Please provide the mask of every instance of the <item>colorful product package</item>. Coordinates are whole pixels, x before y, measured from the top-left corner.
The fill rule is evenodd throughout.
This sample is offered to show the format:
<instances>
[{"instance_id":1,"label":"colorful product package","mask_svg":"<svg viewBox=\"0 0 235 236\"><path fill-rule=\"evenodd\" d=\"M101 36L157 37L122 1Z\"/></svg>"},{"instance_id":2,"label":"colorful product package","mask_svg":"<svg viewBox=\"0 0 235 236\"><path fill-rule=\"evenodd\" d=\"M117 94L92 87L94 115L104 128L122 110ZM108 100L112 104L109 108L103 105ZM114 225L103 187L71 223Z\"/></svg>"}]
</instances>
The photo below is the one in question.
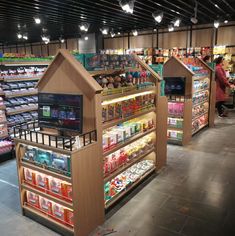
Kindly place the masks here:
<instances>
[{"instance_id":1,"label":"colorful product package","mask_svg":"<svg viewBox=\"0 0 235 236\"><path fill-rule=\"evenodd\" d=\"M51 177L48 178L49 189L52 193L57 194L62 196L62 188L61 181L58 179Z\"/></svg>"},{"instance_id":2,"label":"colorful product package","mask_svg":"<svg viewBox=\"0 0 235 236\"><path fill-rule=\"evenodd\" d=\"M36 176L35 172L27 168L24 168L24 180L28 183L34 185L36 185Z\"/></svg>"},{"instance_id":3,"label":"colorful product package","mask_svg":"<svg viewBox=\"0 0 235 236\"><path fill-rule=\"evenodd\" d=\"M35 147L29 146L25 146L25 153L23 159L30 161L36 162L38 157L38 149Z\"/></svg>"},{"instance_id":4,"label":"colorful product package","mask_svg":"<svg viewBox=\"0 0 235 236\"><path fill-rule=\"evenodd\" d=\"M73 211L69 210L71 209L66 208L64 209L65 215L65 220L68 224L73 226L74 224L74 216Z\"/></svg>"},{"instance_id":5,"label":"colorful product package","mask_svg":"<svg viewBox=\"0 0 235 236\"><path fill-rule=\"evenodd\" d=\"M48 189L48 180L47 176L41 173L37 172L36 175L36 185L41 188Z\"/></svg>"},{"instance_id":6,"label":"colorful product package","mask_svg":"<svg viewBox=\"0 0 235 236\"><path fill-rule=\"evenodd\" d=\"M72 200L72 185L66 182L62 181L61 185L62 187L61 186L62 190L62 195L67 198L71 200Z\"/></svg>"},{"instance_id":7,"label":"colorful product package","mask_svg":"<svg viewBox=\"0 0 235 236\"><path fill-rule=\"evenodd\" d=\"M70 160L69 156L55 153L52 153L52 166L51 164L52 168L53 168L59 171L65 172L69 174L70 174Z\"/></svg>"},{"instance_id":8,"label":"colorful product package","mask_svg":"<svg viewBox=\"0 0 235 236\"><path fill-rule=\"evenodd\" d=\"M56 218L62 221L65 221L64 207L58 204L53 202L52 205L52 215Z\"/></svg>"},{"instance_id":9,"label":"colorful product package","mask_svg":"<svg viewBox=\"0 0 235 236\"><path fill-rule=\"evenodd\" d=\"M38 208L39 206L39 197L38 195L33 193L29 191L27 191L26 194L27 198L27 202L28 204Z\"/></svg>"},{"instance_id":10,"label":"colorful product package","mask_svg":"<svg viewBox=\"0 0 235 236\"><path fill-rule=\"evenodd\" d=\"M42 211L46 213L51 215L52 213L52 202L49 200L43 197L39 196L39 206Z\"/></svg>"},{"instance_id":11,"label":"colorful product package","mask_svg":"<svg viewBox=\"0 0 235 236\"><path fill-rule=\"evenodd\" d=\"M52 159L51 157L52 153L51 151L47 151L42 149L38 149L38 151L36 161L37 162L43 165L48 166L48 167L52 165Z\"/></svg>"}]
</instances>

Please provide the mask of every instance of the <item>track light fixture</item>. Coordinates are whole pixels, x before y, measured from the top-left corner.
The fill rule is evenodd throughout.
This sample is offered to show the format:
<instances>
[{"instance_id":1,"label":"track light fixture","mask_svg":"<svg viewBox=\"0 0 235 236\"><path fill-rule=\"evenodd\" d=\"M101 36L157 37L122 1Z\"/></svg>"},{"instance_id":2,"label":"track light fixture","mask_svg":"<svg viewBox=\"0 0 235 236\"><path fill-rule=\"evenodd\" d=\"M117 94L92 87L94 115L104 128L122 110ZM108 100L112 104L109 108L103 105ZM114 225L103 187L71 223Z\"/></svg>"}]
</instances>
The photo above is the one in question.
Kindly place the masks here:
<instances>
[{"instance_id":1,"label":"track light fixture","mask_svg":"<svg viewBox=\"0 0 235 236\"><path fill-rule=\"evenodd\" d=\"M214 21L214 27L217 28L218 28L220 24L219 21L215 20L217 21Z\"/></svg>"},{"instance_id":2,"label":"track light fixture","mask_svg":"<svg viewBox=\"0 0 235 236\"><path fill-rule=\"evenodd\" d=\"M87 36L85 36L84 39L86 41L90 38Z\"/></svg>"},{"instance_id":3,"label":"track light fixture","mask_svg":"<svg viewBox=\"0 0 235 236\"><path fill-rule=\"evenodd\" d=\"M227 24L228 22L228 20L224 20L224 23Z\"/></svg>"},{"instance_id":4,"label":"track light fixture","mask_svg":"<svg viewBox=\"0 0 235 236\"><path fill-rule=\"evenodd\" d=\"M36 24L40 24L41 23L41 19L39 17L35 17L34 20Z\"/></svg>"},{"instance_id":5,"label":"track light fixture","mask_svg":"<svg viewBox=\"0 0 235 236\"><path fill-rule=\"evenodd\" d=\"M157 11L155 11L152 15L154 19L157 23L160 23L162 21L163 17L163 12Z\"/></svg>"},{"instance_id":6,"label":"track light fixture","mask_svg":"<svg viewBox=\"0 0 235 236\"><path fill-rule=\"evenodd\" d=\"M171 25L168 25L168 31L170 32L174 31L174 27L171 23Z\"/></svg>"},{"instance_id":7,"label":"track light fixture","mask_svg":"<svg viewBox=\"0 0 235 236\"><path fill-rule=\"evenodd\" d=\"M80 30L83 31L87 32L89 28L89 24L87 23L83 23L79 25Z\"/></svg>"},{"instance_id":8,"label":"track light fixture","mask_svg":"<svg viewBox=\"0 0 235 236\"><path fill-rule=\"evenodd\" d=\"M134 6L135 0L119 0L119 4L124 12L128 13L133 14L134 8Z\"/></svg>"},{"instance_id":9,"label":"track light fixture","mask_svg":"<svg viewBox=\"0 0 235 236\"><path fill-rule=\"evenodd\" d=\"M198 6L198 2L199 1L195 0L194 16L192 17L190 18L192 19L190 19L193 24L197 24L198 22L197 16Z\"/></svg>"},{"instance_id":10,"label":"track light fixture","mask_svg":"<svg viewBox=\"0 0 235 236\"><path fill-rule=\"evenodd\" d=\"M132 32L133 36L137 36L138 35L138 31L137 30L133 30Z\"/></svg>"},{"instance_id":11,"label":"track light fixture","mask_svg":"<svg viewBox=\"0 0 235 236\"><path fill-rule=\"evenodd\" d=\"M21 33L18 33L17 36L18 39L22 39L22 37L23 37Z\"/></svg>"},{"instance_id":12,"label":"track light fixture","mask_svg":"<svg viewBox=\"0 0 235 236\"><path fill-rule=\"evenodd\" d=\"M115 34L113 30L110 32L110 34L112 38L115 37L116 34Z\"/></svg>"},{"instance_id":13,"label":"track light fixture","mask_svg":"<svg viewBox=\"0 0 235 236\"><path fill-rule=\"evenodd\" d=\"M28 40L28 36L26 35L27 34L23 35L23 39L25 40Z\"/></svg>"},{"instance_id":14,"label":"track light fixture","mask_svg":"<svg viewBox=\"0 0 235 236\"><path fill-rule=\"evenodd\" d=\"M108 27L104 27L99 30L101 31L103 35L108 35L109 29Z\"/></svg>"},{"instance_id":15,"label":"track light fixture","mask_svg":"<svg viewBox=\"0 0 235 236\"><path fill-rule=\"evenodd\" d=\"M182 21L178 18L174 20L173 23L174 27L179 27L181 22Z\"/></svg>"},{"instance_id":16,"label":"track light fixture","mask_svg":"<svg viewBox=\"0 0 235 236\"><path fill-rule=\"evenodd\" d=\"M43 35L41 37L43 42L46 44L47 44L51 41L50 40L49 36Z\"/></svg>"},{"instance_id":17,"label":"track light fixture","mask_svg":"<svg viewBox=\"0 0 235 236\"><path fill-rule=\"evenodd\" d=\"M59 39L60 42L63 43L65 42L65 39L61 36Z\"/></svg>"}]
</instances>

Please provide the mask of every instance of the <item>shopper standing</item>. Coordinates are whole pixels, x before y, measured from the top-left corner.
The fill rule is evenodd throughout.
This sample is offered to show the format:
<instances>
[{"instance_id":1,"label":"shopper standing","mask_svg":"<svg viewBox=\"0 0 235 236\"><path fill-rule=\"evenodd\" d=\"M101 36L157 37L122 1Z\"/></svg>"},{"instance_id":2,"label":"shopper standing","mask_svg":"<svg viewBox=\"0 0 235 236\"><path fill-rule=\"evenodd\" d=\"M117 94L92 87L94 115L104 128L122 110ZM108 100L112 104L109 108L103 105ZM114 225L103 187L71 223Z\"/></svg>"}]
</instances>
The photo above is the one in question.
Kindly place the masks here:
<instances>
[{"instance_id":1,"label":"shopper standing","mask_svg":"<svg viewBox=\"0 0 235 236\"><path fill-rule=\"evenodd\" d=\"M234 86L230 85L226 77L226 73L222 66L223 66L223 57L219 57L214 60L214 61L216 64L215 74L216 88L216 107L218 112L218 116L221 117L226 117L224 106L225 98L225 93L226 87L232 87Z\"/></svg>"}]
</instances>

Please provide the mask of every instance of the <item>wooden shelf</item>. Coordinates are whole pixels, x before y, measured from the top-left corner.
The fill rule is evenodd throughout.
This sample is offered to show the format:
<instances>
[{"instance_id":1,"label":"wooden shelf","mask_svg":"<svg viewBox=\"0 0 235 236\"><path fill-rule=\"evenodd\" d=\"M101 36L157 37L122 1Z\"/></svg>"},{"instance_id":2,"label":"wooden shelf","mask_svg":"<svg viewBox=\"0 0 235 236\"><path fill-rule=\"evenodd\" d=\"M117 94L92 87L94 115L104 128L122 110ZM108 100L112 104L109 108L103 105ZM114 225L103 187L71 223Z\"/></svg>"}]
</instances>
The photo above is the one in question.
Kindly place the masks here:
<instances>
[{"instance_id":1,"label":"wooden shelf","mask_svg":"<svg viewBox=\"0 0 235 236\"><path fill-rule=\"evenodd\" d=\"M202 129L206 127L207 125L208 127L208 123L205 124L200 126L199 129L198 129L192 133L192 135L196 134L198 132Z\"/></svg>"},{"instance_id":2,"label":"wooden shelf","mask_svg":"<svg viewBox=\"0 0 235 236\"><path fill-rule=\"evenodd\" d=\"M140 89L135 89L131 91L126 92L124 91L121 93L109 95L102 96L102 101L110 100L119 98L125 96L136 94L148 91L156 92L156 88L155 86L151 86L151 87Z\"/></svg>"},{"instance_id":3,"label":"wooden shelf","mask_svg":"<svg viewBox=\"0 0 235 236\"><path fill-rule=\"evenodd\" d=\"M139 133L131 137L125 141L118 144L111 149L108 150L103 153L103 157L104 157L122 148L139 139L151 133L157 129L155 128L153 128L144 132Z\"/></svg>"},{"instance_id":4,"label":"wooden shelf","mask_svg":"<svg viewBox=\"0 0 235 236\"><path fill-rule=\"evenodd\" d=\"M168 114L168 118L179 118L183 119L183 115L178 115Z\"/></svg>"},{"instance_id":5,"label":"wooden shelf","mask_svg":"<svg viewBox=\"0 0 235 236\"><path fill-rule=\"evenodd\" d=\"M169 131L170 130L183 131L183 127L180 128L176 127L168 126Z\"/></svg>"},{"instance_id":6,"label":"wooden shelf","mask_svg":"<svg viewBox=\"0 0 235 236\"><path fill-rule=\"evenodd\" d=\"M193 94L199 93L205 91L209 91L210 88L207 88L203 89L195 90L194 89Z\"/></svg>"},{"instance_id":7,"label":"wooden shelf","mask_svg":"<svg viewBox=\"0 0 235 236\"><path fill-rule=\"evenodd\" d=\"M193 104L193 108L194 107L198 106L207 102L209 102L209 100L205 100L205 101L200 102L196 104Z\"/></svg>"},{"instance_id":8,"label":"wooden shelf","mask_svg":"<svg viewBox=\"0 0 235 236\"><path fill-rule=\"evenodd\" d=\"M121 69L116 69L102 70L92 71L88 71L92 77L93 76L104 75L119 74L131 71L140 71L140 69L138 68L127 68L123 69L119 68Z\"/></svg>"},{"instance_id":9,"label":"wooden shelf","mask_svg":"<svg viewBox=\"0 0 235 236\"><path fill-rule=\"evenodd\" d=\"M52 195L48 194L45 192L39 190L24 183L22 184L21 185L22 189L30 191L41 196L46 198L59 204L63 206L68 208L73 209L73 204L66 201L62 199L56 197Z\"/></svg>"},{"instance_id":10,"label":"wooden shelf","mask_svg":"<svg viewBox=\"0 0 235 236\"><path fill-rule=\"evenodd\" d=\"M193 118L192 121L194 121L203 116L204 115L208 114L208 111L205 112Z\"/></svg>"},{"instance_id":11,"label":"wooden shelf","mask_svg":"<svg viewBox=\"0 0 235 236\"><path fill-rule=\"evenodd\" d=\"M194 82L196 80L200 80L209 79L209 76L211 75L208 75L204 76L206 75L202 76L196 76L196 73L194 77L193 75L193 78Z\"/></svg>"},{"instance_id":12,"label":"wooden shelf","mask_svg":"<svg viewBox=\"0 0 235 236\"><path fill-rule=\"evenodd\" d=\"M35 91L36 92L24 93L16 94L18 93L14 94L10 94L12 95L8 94L10 95L3 94L8 98L20 97L29 96L36 95L39 93Z\"/></svg>"},{"instance_id":13,"label":"wooden shelf","mask_svg":"<svg viewBox=\"0 0 235 236\"><path fill-rule=\"evenodd\" d=\"M132 186L126 187L128 188L122 191L111 200L110 202L106 204L105 209L107 209L124 196L130 191L134 188L144 179L151 174L157 169L155 168L153 168L148 171L135 182L132 184L130 185Z\"/></svg>"},{"instance_id":14,"label":"wooden shelf","mask_svg":"<svg viewBox=\"0 0 235 236\"><path fill-rule=\"evenodd\" d=\"M36 77L38 78L34 78L33 77L29 78L22 78L8 79L4 79L4 82L16 82L31 81L37 81L41 78Z\"/></svg>"},{"instance_id":15,"label":"wooden shelf","mask_svg":"<svg viewBox=\"0 0 235 236\"><path fill-rule=\"evenodd\" d=\"M7 62L2 62L2 65L7 66L23 66L23 65L25 66L30 65L28 66L33 65L47 65L47 67L50 63L50 61L27 61L29 62L25 61L9 61Z\"/></svg>"},{"instance_id":16,"label":"wooden shelf","mask_svg":"<svg viewBox=\"0 0 235 236\"><path fill-rule=\"evenodd\" d=\"M12 112L7 112L7 115L11 116L9 115L14 115L27 112L36 111L39 109L37 108L32 108L30 109L24 109Z\"/></svg>"},{"instance_id":17,"label":"wooden shelf","mask_svg":"<svg viewBox=\"0 0 235 236\"><path fill-rule=\"evenodd\" d=\"M43 173L47 175L49 175L55 178L57 178L64 181L71 183L72 181L70 177L54 172L44 168L38 166L27 162L21 161L20 164L22 166L26 168L27 168Z\"/></svg>"},{"instance_id":18,"label":"wooden shelf","mask_svg":"<svg viewBox=\"0 0 235 236\"><path fill-rule=\"evenodd\" d=\"M176 138L168 138L168 141L171 142L172 141L173 142L182 143L182 140L180 140Z\"/></svg>"},{"instance_id":19,"label":"wooden shelf","mask_svg":"<svg viewBox=\"0 0 235 236\"><path fill-rule=\"evenodd\" d=\"M107 129L108 128L124 122L138 117L149 113L152 112L156 111L156 109L154 106L153 108L145 109L142 111L140 111L133 115L129 116L125 118L116 120L103 123L103 129Z\"/></svg>"},{"instance_id":20,"label":"wooden shelf","mask_svg":"<svg viewBox=\"0 0 235 236\"><path fill-rule=\"evenodd\" d=\"M133 158L133 160L129 162L128 162L122 166L121 166L115 171L108 176L104 178L104 183L105 183L109 181L124 171L130 167L134 164L138 162L145 157L151 153L154 152L155 148L154 147L152 148L146 152L135 158Z\"/></svg>"},{"instance_id":21,"label":"wooden shelf","mask_svg":"<svg viewBox=\"0 0 235 236\"><path fill-rule=\"evenodd\" d=\"M65 225L55 220L51 217L46 214L45 214L30 207L25 205L22 206L23 209L32 213L42 218L43 218L53 224L57 226L62 228L72 234L74 233L74 232L73 228Z\"/></svg>"}]
</instances>

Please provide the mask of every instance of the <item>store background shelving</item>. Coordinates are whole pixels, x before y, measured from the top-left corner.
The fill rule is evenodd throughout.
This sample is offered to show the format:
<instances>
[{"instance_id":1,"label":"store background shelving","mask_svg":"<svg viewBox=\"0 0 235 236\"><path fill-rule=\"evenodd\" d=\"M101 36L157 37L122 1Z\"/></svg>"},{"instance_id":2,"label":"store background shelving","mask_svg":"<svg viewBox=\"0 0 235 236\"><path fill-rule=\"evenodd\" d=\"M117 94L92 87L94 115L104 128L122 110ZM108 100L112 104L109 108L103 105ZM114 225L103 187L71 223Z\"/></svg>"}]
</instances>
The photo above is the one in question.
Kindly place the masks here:
<instances>
[{"instance_id":1,"label":"store background shelving","mask_svg":"<svg viewBox=\"0 0 235 236\"><path fill-rule=\"evenodd\" d=\"M4 138L11 143L12 141L13 127L20 124L36 120L37 118L37 91L34 87L42 75L49 63L48 59L44 58L12 58L7 57L3 58L0 58L1 63L0 68L1 75L0 76L1 82L0 80L1 91L2 105L1 107L5 114L4 124L5 130ZM11 148L8 148L10 152L9 153L9 158L12 158ZM9 147L8 143L5 144ZM13 56L12 54L7 56ZM11 146L13 148L13 142ZM5 161L5 158L1 159ZM1 149L5 148L3 146Z\"/></svg>"},{"instance_id":2,"label":"store background shelving","mask_svg":"<svg viewBox=\"0 0 235 236\"><path fill-rule=\"evenodd\" d=\"M175 57L171 57L164 65L163 70L163 76L172 78L181 77L185 78L185 88L184 95L179 96L169 95L168 100L169 117L168 120L168 142L176 144L185 145L191 140L192 135L196 133L206 126L214 127L215 99L215 88L214 73L213 69L199 58L182 58L181 60Z\"/></svg>"},{"instance_id":3,"label":"store background shelving","mask_svg":"<svg viewBox=\"0 0 235 236\"><path fill-rule=\"evenodd\" d=\"M54 138L40 137L48 132L52 133L53 129L44 128L40 131L37 127L31 131L25 132L28 128L16 128L17 157L19 175L21 202L23 213L33 218L41 218L40 222L54 229L58 226L57 231L63 234L63 231L77 235L85 236L104 221L104 211L134 188L142 181L157 170L161 169L166 163L166 146L167 140L166 136L167 124L167 102L166 97L160 95L160 87L161 78L152 69L136 56L129 56L133 62L131 68L125 68L125 73L119 69L109 74L108 69L93 73L86 71L76 59L65 50L60 50L37 86L40 93L83 94L83 135L88 132L88 137L95 137L87 146L77 150L64 150L56 145L54 141L57 130L54 130ZM23 182L23 171L24 167L32 170L71 183L73 191L72 203L64 202L66 200L51 195L47 192L42 192L34 186ZM71 160L71 176L66 176L32 162L21 160L25 156L24 145L69 155ZM37 207L27 204L27 190L65 206L73 211L74 227L68 227L62 222L57 222L49 213L49 217ZM130 74L139 76L135 83L124 86L130 89L128 94L123 93L123 87L106 89L106 80L100 80L101 77L120 76L125 76L130 79ZM106 156L124 150L124 155L122 161L112 171L104 174ZM112 105L117 103L122 106L122 113L114 118L110 112L105 116L103 107ZM125 139L118 139L116 129L125 135ZM120 179L119 186L113 186L114 180ZM132 100L129 109L124 109L129 100ZM104 149L105 140L110 144ZM138 98L140 102L137 108L133 108L134 103L137 107ZM111 146L111 139L117 141ZM112 189L108 188L108 183L112 184ZM114 192L109 196L110 190ZM118 109L114 113L118 115ZM84 137L80 137L81 142ZM65 78L67 82L64 84Z\"/></svg>"}]
</instances>

